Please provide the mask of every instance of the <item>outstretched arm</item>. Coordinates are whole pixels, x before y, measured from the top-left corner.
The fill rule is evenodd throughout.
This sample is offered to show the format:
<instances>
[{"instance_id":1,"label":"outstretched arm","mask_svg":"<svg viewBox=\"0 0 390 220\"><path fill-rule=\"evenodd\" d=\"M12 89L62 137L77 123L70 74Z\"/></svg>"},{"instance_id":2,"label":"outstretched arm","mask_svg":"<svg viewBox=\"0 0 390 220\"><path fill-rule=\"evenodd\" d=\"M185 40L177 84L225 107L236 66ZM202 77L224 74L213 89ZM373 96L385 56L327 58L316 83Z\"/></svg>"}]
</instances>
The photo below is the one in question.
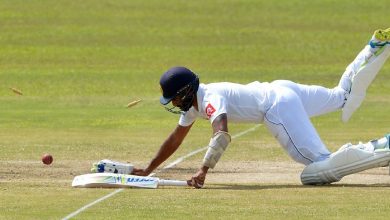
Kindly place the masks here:
<instances>
[{"instance_id":1,"label":"outstretched arm","mask_svg":"<svg viewBox=\"0 0 390 220\"><path fill-rule=\"evenodd\" d=\"M144 169L140 169L136 168L133 169L132 174L137 175L143 176L147 176L148 175L173 154L178 148L188 133L191 127L192 127L192 123L190 126L185 127L178 125L175 129L164 142L155 156L151 161L148 166Z\"/></svg>"},{"instance_id":2,"label":"outstretched arm","mask_svg":"<svg viewBox=\"0 0 390 220\"><path fill-rule=\"evenodd\" d=\"M209 148L206 154L203 164L195 175L188 182L192 184L189 184L195 187L196 188L202 188L209 168L213 168L221 155L222 155L222 152L217 152L213 150L215 149L210 149L210 145ZM213 135L212 141L219 141L217 140L213 140L217 135L228 135L227 139L229 139L228 143L229 141L230 143L230 137L228 134L228 127L227 116L225 113L220 115L213 121L212 125L213 131ZM206 160L207 156L212 158L207 158L210 160ZM222 137L223 140L226 137ZM225 134L220 134L221 132ZM226 149L227 145L227 143L225 147ZM213 151L215 152L209 152L211 151L209 150ZM218 156L215 155L218 154Z\"/></svg>"}]
</instances>

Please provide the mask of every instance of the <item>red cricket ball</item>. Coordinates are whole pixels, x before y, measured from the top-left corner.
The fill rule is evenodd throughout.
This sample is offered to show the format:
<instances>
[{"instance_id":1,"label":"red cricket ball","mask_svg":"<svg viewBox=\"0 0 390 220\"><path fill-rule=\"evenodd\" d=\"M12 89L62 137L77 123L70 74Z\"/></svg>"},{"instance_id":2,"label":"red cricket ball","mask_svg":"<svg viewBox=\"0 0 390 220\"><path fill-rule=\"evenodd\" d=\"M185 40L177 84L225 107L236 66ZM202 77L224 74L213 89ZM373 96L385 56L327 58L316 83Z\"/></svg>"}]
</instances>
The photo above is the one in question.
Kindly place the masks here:
<instances>
[{"instance_id":1,"label":"red cricket ball","mask_svg":"<svg viewBox=\"0 0 390 220\"><path fill-rule=\"evenodd\" d=\"M52 155L48 154L44 154L42 157L42 162L47 165L49 165L53 162L53 158Z\"/></svg>"}]
</instances>

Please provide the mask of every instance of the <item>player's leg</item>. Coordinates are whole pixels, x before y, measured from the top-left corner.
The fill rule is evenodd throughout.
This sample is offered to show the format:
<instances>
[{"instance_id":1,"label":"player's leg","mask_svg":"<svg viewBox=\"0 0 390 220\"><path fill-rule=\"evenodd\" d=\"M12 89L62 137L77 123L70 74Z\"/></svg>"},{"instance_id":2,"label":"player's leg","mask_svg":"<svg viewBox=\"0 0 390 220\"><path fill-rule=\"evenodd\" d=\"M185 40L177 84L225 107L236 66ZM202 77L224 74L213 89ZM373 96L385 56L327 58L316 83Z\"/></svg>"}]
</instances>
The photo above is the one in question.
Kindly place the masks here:
<instances>
[{"instance_id":1,"label":"player's leg","mask_svg":"<svg viewBox=\"0 0 390 220\"><path fill-rule=\"evenodd\" d=\"M301 180L303 184L308 185L328 184L330 183L339 181L344 176L380 166L388 166L390 161L390 154L389 143L390 133L381 139L370 141L364 144L360 143L356 145L348 144L344 145L336 152L330 155L330 157L321 161L315 162L307 166L303 171L301 175Z\"/></svg>"},{"instance_id":2,"label":"player's leg","mask_svg":"<svg viewBox=\"0 0 390 220\"><path fill-rule=\"evenodd\" d=\"M275 94L272 106L267 111L264 118L264 123L273 135L279 142L282 146L295 161L307 165L313 162L322 160L330 155L330 153L321 140L317 132L310 121L300 99L296 93L289 88L273 85Z\"/></svg>"},{"instance_id":3,"label":"player's leg","mask_svg":"<svg viewBox=\"0 0 390 220\"><path fill-rule=\"evenodd\" d=\"M344 73L341 78L339 83L339 87L340 87L347 91L351 90L352 81L355 74L356 75L362 66L366 65L370 61L372 62L375 57L383 54L384 46L390 43L390 28L384 30L376 30L373 35L368 45L365 46L363 50L359 53L352 63L348 65Z\"/></svg>"},{"instance_id":4,"label":"player's leg","mask_svg":"<svg viewBox=\"0 0 390 220\"><path fill-rule=\"evenodd\" d=\"M346 69L339 82L339 87L340 87L349 92L346 102L343 108L342 117L342 121L347 121L361 104L366 94L366 90L390 55L390 28L385 30L376 30L370 42L358 55L355 59Z\"/></svg>"},{"instance_id":5,"label":"player's leg","mask_svg":"<svg viewBox=\"0 0 390 220\"><path fill-rule=\"evenodd\" d=\"M300 97L306 111L310 117L320 115L343 108L343 120L346 121L359 106L364 98L366 90L390 54L390 28L385 30L379 30L375 32L370 42L358 55L352 63L347 68L336 87L331 89L320 86L312 85L304 85L285 80L278 80L271 83L292 89Z\"/></svg>"},{"instance_id":6,"label":"player's leg","mask_svg":"<svg viewBox=\"0 0 390 220\"><path fill-rule=\"evenodd\" d=\"M291 81L285 80L277 80L272 82L271 84L289 88L294 91L299 97L308 116L311 117L320 115L338 110L344 105L346 97L347 92L341 88L337 87L331 89L320 86L314 85L306 85L295 83Z\"/></svg>"}]
</instances>

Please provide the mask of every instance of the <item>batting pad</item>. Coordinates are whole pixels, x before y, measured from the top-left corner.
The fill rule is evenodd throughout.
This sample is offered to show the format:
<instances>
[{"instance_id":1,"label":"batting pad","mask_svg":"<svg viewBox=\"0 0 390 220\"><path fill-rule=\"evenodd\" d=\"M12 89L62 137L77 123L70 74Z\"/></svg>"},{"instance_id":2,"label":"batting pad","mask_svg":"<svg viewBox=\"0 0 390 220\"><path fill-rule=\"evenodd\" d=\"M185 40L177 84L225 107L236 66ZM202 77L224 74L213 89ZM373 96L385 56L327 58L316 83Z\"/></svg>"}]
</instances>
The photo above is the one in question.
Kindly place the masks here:
<instances>
[{"instance_id":1,"label":"batting pad","mask_svg":"<svg viewBox=\"0 0 390 220\"><path fill-rule=\"evenodd\" d=\"M352 80L352 85L350 93L348 98L342 110L342 121L347 122L355 111L359 108L363 101L366 95L366 91L368 87L372 82L383 65L389 56L390 54L390 46L386 45L375 53L373 60L365 64L364 63L354 76Z\"/></svg>"},{"instance_id":2,"label":"batting pad","mask_svg":"<svg viewBox=\"0 0 390 220\"><path fill-rule=\"evenodd\" d=\"M142 176L131 175L110 173L93 173L89 174L80 175L75 177L72 183L72 187L81 188L142 188L156 188L159 186L188 186L187 181L173 180L166 180L160 179L156 177Z\"/></svg>"},{"instance_id":3,"label":"batting pad","mask_svg":"<svg viewBox=\"0 0 390 220\"><path fill-rule=\"evenodd\" d=\"M372 152L362 149L362 145L346 145L341 148L336 152L332 154L329 158L323 161L315 162L307 166L303 171L301 175L301 182L305 185L316 185L327 184L341 180L341 178L347 175L363 171L369 169L379 167L388 166L390 161L390 149L384 149L376 150Z\"/></svg>"}]
</instances>

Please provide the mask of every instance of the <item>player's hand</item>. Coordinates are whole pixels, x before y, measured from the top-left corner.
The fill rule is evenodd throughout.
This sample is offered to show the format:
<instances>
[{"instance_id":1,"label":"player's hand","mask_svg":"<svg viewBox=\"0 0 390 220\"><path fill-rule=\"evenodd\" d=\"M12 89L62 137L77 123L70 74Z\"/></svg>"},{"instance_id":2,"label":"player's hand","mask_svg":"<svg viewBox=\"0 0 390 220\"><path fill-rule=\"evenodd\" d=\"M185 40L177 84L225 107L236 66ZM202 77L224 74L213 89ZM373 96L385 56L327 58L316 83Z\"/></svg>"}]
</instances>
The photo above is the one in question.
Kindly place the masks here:
<instances>
[{"instance_id":1,"label":"player's hand","mask_svg":"<svg viewBox=\"0 0 390 220\"><path fill-rule=\"evenodd\" d=\"M202 188L204 184L208 168L209 167L203 167L193 176L192 176L191 180L188 180L187 183L189 186L193 186L195 188Z\"/></svg>"},{"instance_id":2,"label":"player's hand","mask_svg":"<svg viewBox=\"0 0 390 220\"><path fill-rule=\"evenodd\" d=\"M133 175L143 176L147 176L152 172L147 170L148 169L142 169L136 168L134 167L131 173Z\"/></svg>"}]
</instances>

